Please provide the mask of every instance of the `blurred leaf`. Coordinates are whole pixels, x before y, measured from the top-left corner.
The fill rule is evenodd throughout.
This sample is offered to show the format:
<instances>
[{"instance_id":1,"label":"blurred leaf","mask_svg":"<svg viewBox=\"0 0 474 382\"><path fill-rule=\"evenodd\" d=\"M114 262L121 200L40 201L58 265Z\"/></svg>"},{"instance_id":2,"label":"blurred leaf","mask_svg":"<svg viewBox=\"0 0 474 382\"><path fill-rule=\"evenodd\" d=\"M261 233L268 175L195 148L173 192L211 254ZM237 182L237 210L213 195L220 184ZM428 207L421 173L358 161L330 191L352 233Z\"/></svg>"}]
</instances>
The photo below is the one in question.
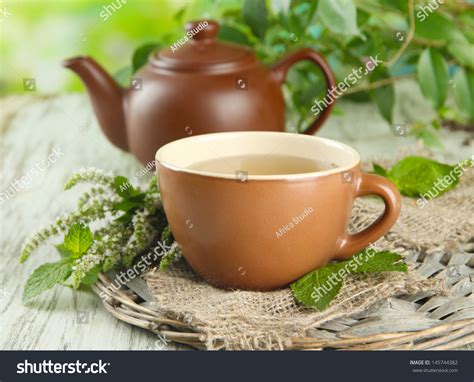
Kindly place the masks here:
<instances>
[{"instance_id":1,"label":"blurred leaf","mask_svg":"<svg viewBox=\"0 0 474 382\"><path fill-rule=\"evenodd\" d=\"M368 21L371 15L367 12L363 10L359 9L357 9L357 23L359 27L359 28L364 26Z\"/></svg>"},{"instance_id":2,"label":"blurred leaf","mask_svg":"<svg viewBox=\"0 0 474 382\"><path fill-rule=\"evenodd\" d=\"M447 46L448 50L456 60L459 63L474 69L474 44L469 43L468 39L464 37L462 38L458 38L450 42Z\"/></svg>"},{"instance_id":3,"label":"blurred leaf","mask_svg":"<svg viewBox=\"0 0 474 382\"><path fill-rule=\"evenodd\" d=\"M331 114L331 115L336 116L344 116L345 114L344 110L337 104L336 103L333 107Z\"/></svg>"},{"instance_id":4,"label":"blurred leaf","mask_svg":"<svg viewBox=\"0 0 474 382\"><path fill-rule=\"evenodd\" d=\"M129 81L131 76L132 76L132 66L128 66L121 69L113 75L113 77L117 82L120 85L126 87L129 85Z\"/></svg>"},{"instance_id":5,"label":"blurred leaf","mask_svg":"<svg viewBox=\"0 0 474 382\"><path fill-rule=\"evenodd\" d=\"M394 89L393 84L389 84L381 87L379 87L370 91L370 95L372 99L376 104L380 113L385 120L390 123L394 122L393 121L393 109L395 102L395 93ZM369 78L370 82L375 82L381 80L391 78L388 72L384 67L378 66L373 72Z\"/></svg>"},{"instance_id":6,"label":"blurred leaf","mask_svg":"<svg viewBox=\"0 0 474 382\"><path fill-rule=\"evenodd\" d=\"M410 135L411 135L422 141L425 146L430 147L435 147L442 148L443 145L436 131L436 125L424 125L417 128L410 129Z\"/></svg>"},{"instance_id":7,"label":"blurred leaf","mask_svg":"<svg viewBox=\"0 0 474 382\"><path fill-rule=\"evenodd\" d=\"M292 1L288 14L288 31L295 34L299 37L304 35L306 30L310 25L314 15L316 8L316 2L300 1Z\"/></svg>"},{"instance_id":8,"label":"blurred leaf","mask_svg":"<svg viewBox=\"0 0 474 382\"><path fill-rule=\"evenodd\" d=\"M263 39L267 27L268 17L268 13L265 0L245 0L242 9L242 17L245 22L251 29L255 36L260 37L258 38Z\"/></svg>"},{"instance_id":9,"label":"blurred leaf","mask_svg":"<svg viewBox=\"0 0 474 382\"><path fill-rule=\"evenodd\" d=\"M247 35L238 29L234 27L226 25L221 25L217 36L219 40L227 41L239 44L251 46L252 45L247 36Z\"/></svg>"},{"instance_id":10,"label":"blurred leaf","mask_svg":"<svg viewBox=\"0 0 474 382\"><path fill-rule=\"evenodd\" d=\"M443 56L437 51L428 48L421 54L417 68L417 76L422 91L425 97L430 100L436 109L443 105L447 97L449 76L447 63Z\"/></svg>"},{"instance_id":11,"label":"blurred leaf","mask_svg":"<svg viewBox=\"0 0 474 382\"><path fill-rule=\"evenodd\" d=\"M431 40L446 41L458 38L461 38L462 34L457 28L455 24L448 18L440 13L433 13L426 17L422 10L418 10L416 13L415 22L415 37L419 37Z\"/></svg>"},{"instance_id":12,"label":"blurred leaf","mask_svg":"<svg viewBox=\"0 0 474 382\"><path fill-rule=\"evenodd\" d=\"M378 13L374 14L371 20L371 24L376 25L381 29L387 29L387 25L391 31L390 36L391 41L390 42L392 45L393 37L393 31L408 31L409 25L405 14L401 14L390 12L385 12L383 13ZM382 32L378 31L377 33L379 34Z\"/></svg>"},{"instance_id":13,"label":"blurred leaf","mask_svg":"<svg viewBox=\"0 0 474 382\"><path fill-rule=\"evenodd\" d=\"M312 25L308 27L307 30L308 35L315 39L319 39L321 35L323 29L321 25Z\"/></svg>"},{"instance_id":14,"label":"blurred leaf","mask_svg":"<svg viewBox=\"0 0 474 382\"><path fill-rule=\"evenodd\" d=\"M438 113L439 117L443 120L457 121L460 119L459 116L459 109L456 109L452 107L448 106L445 105L438 109ZM436 130L440 130L442 126L439 122L433 124L433 126ZM454 84L454 81L450 79L450 83L453 82Z\"/></svg>"},{"instance_id":15,"label":"blurred leaf","mask_svg":"<svg viewBox=\"0 0 474 382\"><path fill-rule=\"evenodd\" d=\"M399 10L406 14L408 10L408 2L405 0L378 0L378 1L381 5L385 7Z\"/></svg>"},{"instance_id":16,"label":"blurred leaf","mask_svg":"<svg viewBox=\"0 0 474 382\"><path fill-rule=\"evenodd\" d=\"M290 8L292 13L297 16L306 16L309 11L310 11L311 7L311 5L307 2L302 2L295 6Z\"/></svg>"},{"instance_id":17,"label":"blurred leaf","mask_svg":"<svg viewBox=\"0 0 474 382\"><path fill-rule=\"evenodd\" d=\"M387 170L381 166L375 163L373 163L373 173L382 176L387 177Z\"/></svg>"},{"instance_id":18,"label":"blurred leaf","mask_svg":"<svg viewBox=\"0 0 474 382\"><path fill-rule=\"evenodd\" d=\"M232 18L237 19L240 17L241 13L241 12L240 8L234 8L232 9L226 9L222 14L223 17L226 18Z\"/></svg>"},{"instance_id":19,"label":"blurred leaf","mask_svg":"<svg viewBox=\"0 0 474 382\"><path fill-rule=\"evenodd\" d=\"M458 15L458 24L463 32L466 36L471 42L474 42L474 10L472 7L471 9L467 9L462 12L462 13Z\"/></svg>"},{"instance_id":20,"label":"blurred leaf","mask_svg":"<svg viewBox=\"0 0 474 382\"><path fill-rule=\"evenodd\" d=\"M174 19L179 21L181 22L186 11L186 7L184 7L182 8L175 13L174 18Z\"/></svg>"},{"instance_id":21,"label":"blurred leaf","mask_svg":"<svg viewBox=\"0 0 474 382\"><path fill-rule=\"evenodd\" d=\"M134 73L148 62L148 58L150 54L160 46L158 43L149 43L144 45L143 45L136 49L134 52L132 60L132 67L133 73Z\"/></svg>"},{"instance_id":22,"label":"blurred leaf","mask_svg":"<svg viewBox=\"0 0 474 382\"><path fill-rule=\"evenodd\" d=\"M317 13L326 27L333 32L349 36L361 34L360 33L357 26L357 12L353 0L319 0Z\"/></svg>"},{"instance_id":23,"label":"blurred leaf","mask_svg":"<svg viewBox=\"0 0 474 382\"><path fill-rule=\"evenodd\" d=\"M470 70L465 70L460 67L454 77L454 87L453 91L456 103L460 110L471 122L474 121L474 72Z\"/></svg>"},{"instance_id":24,"label":"blurred leaf","mask_svg":"<svg viewBox=\"0 0 474 382\"><path fill-rule=\"evenodd\" d=\"M372 101L372 99L369 92L367 91L357 91L359 92L352 93L345 95L344 94L344 99L347 100L363 103L364 102L368 102Z\"/></svg>"}]
</instances>

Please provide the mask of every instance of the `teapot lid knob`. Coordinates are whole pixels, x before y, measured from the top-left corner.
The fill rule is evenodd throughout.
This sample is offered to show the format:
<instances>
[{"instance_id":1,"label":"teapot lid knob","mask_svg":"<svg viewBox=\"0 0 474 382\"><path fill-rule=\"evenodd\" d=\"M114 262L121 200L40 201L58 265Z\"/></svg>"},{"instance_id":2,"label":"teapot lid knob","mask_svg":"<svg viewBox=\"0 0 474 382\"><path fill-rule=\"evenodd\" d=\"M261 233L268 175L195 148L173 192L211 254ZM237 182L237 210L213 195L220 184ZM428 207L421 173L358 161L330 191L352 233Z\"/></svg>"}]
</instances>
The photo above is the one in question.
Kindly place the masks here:
<instances>
[{"instance_id":1,"label":"teapot lid knob","mask_svg":"<svg viewBox=\"0 0 474 382\"><path fill-rule=\"evenodd\" d=\"M219 25L216 21L210 20L198 20L189 22L185 25L185 29L187 33L188 37L192 37L195 40L215 40L219 30Z\"/></svg>"}]
</instances>

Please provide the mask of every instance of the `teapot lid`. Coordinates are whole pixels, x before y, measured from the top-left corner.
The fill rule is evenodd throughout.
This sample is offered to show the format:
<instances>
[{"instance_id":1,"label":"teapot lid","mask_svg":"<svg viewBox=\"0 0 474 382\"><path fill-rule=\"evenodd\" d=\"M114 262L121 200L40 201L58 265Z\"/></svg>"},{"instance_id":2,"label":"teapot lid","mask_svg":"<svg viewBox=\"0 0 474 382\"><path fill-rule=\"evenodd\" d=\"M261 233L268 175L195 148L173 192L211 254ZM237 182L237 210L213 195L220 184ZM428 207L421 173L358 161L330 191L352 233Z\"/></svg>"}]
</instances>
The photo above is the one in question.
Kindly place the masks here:
<instances>
[{"instance_id":1,"label":"teapot lid","mask_svg":"<svg viewBox=\"0 0 474 382\"><path fill-rule=\"evenodd\" d=\"M168 48L163 49L150 56L150 63L156 67L176 71L233 71L238 70L241 66L250 64L256 62L256 57L252 50L243 46L231 43L218 41L216 38L219 28L219 24L211 20L200 20L187 23L185 27L186 33L183 37Z\"/></svg>"}]
</instances>

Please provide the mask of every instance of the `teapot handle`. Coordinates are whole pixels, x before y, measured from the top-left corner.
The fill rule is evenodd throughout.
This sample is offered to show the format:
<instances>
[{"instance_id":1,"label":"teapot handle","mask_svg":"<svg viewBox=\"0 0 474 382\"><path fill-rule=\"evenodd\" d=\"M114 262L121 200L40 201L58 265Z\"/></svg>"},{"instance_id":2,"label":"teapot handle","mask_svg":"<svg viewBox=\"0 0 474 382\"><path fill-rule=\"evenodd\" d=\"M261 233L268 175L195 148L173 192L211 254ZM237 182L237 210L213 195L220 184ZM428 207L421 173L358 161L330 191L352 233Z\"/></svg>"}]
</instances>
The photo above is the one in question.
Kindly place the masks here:
<instances>
[{"instance_id":1,"label":"teapot handle","mask_svg":"<svg viewBox=\"0 0 474 382\"><path fill-rule=\"evenodd\" d=\"M336 86L334 74L325 60L319 53L311 49L307 48L291 54L274 65L272 71L276 77L277 81L281 84L285 81L288 70L294 64L300 61L306 60L314 62L318 66L320 67L323 72L327 85L327 92L326 96L328 95L330 90ZM328 97L332 102L323 102L324 106L319 114L319 116L304 132L304 134L314 134L318 130L329 115L334 104L334 97Z\"/></svg>"}]
</instances>

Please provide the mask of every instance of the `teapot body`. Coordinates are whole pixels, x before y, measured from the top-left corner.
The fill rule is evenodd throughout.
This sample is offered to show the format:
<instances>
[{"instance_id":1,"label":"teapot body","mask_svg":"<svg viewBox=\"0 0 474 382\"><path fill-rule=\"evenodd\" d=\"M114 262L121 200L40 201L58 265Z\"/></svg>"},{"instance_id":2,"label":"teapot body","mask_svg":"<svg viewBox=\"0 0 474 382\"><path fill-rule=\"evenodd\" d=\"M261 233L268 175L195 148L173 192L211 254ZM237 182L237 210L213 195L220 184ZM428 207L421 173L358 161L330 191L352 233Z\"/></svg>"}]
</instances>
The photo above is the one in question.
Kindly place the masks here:
<instances>
[{"instance_id":1,"label":"teapot body","mask_svg":"<svg viewBox=\"0 0 474 382\"><path fill-rule=\"evenodd\" d=\"M137 89L131 87L125 100L127 134L129 149L143 164L153 161L158 148L169 142L192 135L232 131L285 131L285 106L281 86L271 70L259 63L246 66L239 73L223 71L200 73L168 71L148 65L134 76L139 85Z\"/></svg>"},{"instance_id":2,"label":"teapot body","mask_svg":"<svg viewBox=\"0 0 474 382\"><path fill-rule=\"evenodd\" d=\"M135 74L128 89L123 89L115 81L95 60L86 56L79 56L64 61L63 65L77 73L85 84L100 125L105 134L114 145L133 154L145 165L154 161L155 152L166 143L192 135L234 131L285 131L285 108L282 87L290 67L300 61L309 61L320 68L326 81L328 95L335 86L334 75L323 57L314 50L307 48L295 51L268 68L259 62L255 54L249 47L217 40L219 26L216 21L206 20L187 23L187 35L171 47L159 50L148 57L148 64ZM333 105L332 101L324 104L323 109L313 111L316 118L303 133L314 134L329 115Z\"/></svg>"}]
</instances>

